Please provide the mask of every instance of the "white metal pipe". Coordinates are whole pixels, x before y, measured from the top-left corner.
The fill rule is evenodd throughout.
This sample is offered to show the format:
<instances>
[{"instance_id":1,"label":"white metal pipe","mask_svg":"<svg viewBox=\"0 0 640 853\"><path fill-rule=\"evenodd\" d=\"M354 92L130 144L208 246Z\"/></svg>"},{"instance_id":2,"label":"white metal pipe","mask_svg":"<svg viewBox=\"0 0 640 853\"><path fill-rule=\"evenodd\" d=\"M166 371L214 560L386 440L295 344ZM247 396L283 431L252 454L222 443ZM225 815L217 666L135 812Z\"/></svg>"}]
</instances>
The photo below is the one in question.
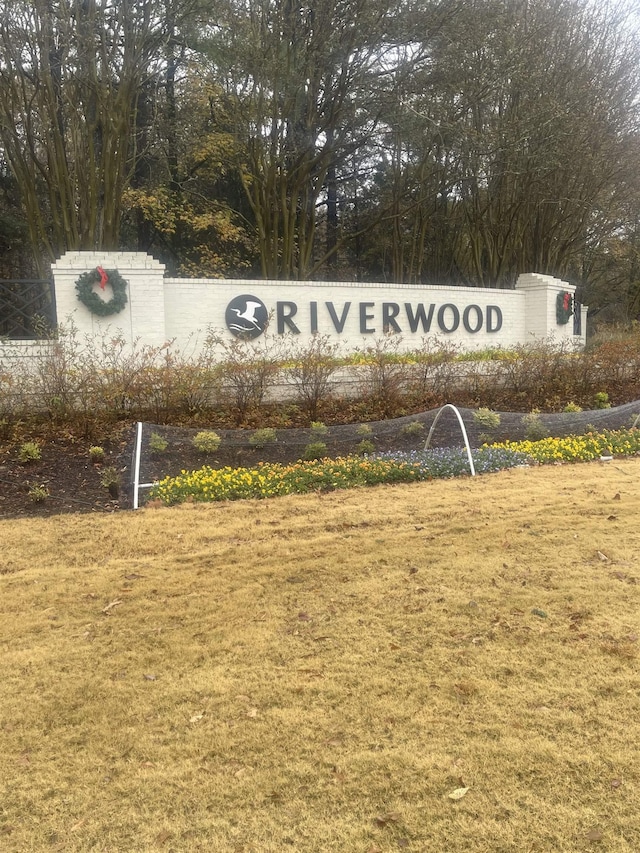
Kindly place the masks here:
<instances>
[{"instance_id":1,"label":"white metal pipe","mask_svg":"<svg viewBox=\"0 0 640 853\"><path fill-rule=\"evenodd\" d=\"M134 510L138 508L139 504L139 483L140 467L141 451L142 429L142 422L138 422L137 425L134 470L134 482L133 505Z\"/></svg>"},{"instance_id":2,"label":"white metal pipe","mask_svg":"<svg viewBox=\"0 0 640 853\"><path fill-rule=\"evenodd\" d=\"M471 475L475 476L476 472L466 429L461 414L455 405L451 404L445 404L438 411L431 426L425 445L424 450L428 449L433 432L438 421L444 410L450 408L455 412L461 429L466 449Z\"/></svg>"}]
</instances>

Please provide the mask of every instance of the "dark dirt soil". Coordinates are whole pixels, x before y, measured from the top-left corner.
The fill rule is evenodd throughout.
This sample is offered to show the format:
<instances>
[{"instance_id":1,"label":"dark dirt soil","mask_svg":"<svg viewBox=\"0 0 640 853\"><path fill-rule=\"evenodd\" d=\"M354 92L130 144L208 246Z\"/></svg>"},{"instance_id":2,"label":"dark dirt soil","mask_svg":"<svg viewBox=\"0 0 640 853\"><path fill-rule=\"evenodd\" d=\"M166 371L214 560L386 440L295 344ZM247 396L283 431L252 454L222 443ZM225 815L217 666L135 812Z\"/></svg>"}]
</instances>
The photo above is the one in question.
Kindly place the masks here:
<instances>
[{"instance_id":1,"label":"dark dirt soil","mask_svg":"<svg viewBox=\"0 0 640 853\"><path fill-rule=\"evenodd\" d=\"M66 435L36 439L41 447L41 460L23 464L19 460L20 441L0 441L0 519L26 516L39 517L72 512L113 512L129 506L129 498L126 487L121 489L118 498L113 498L101 483L102 471L107 467L113 466L120 472L121 482L126 483L126 450L129 442L129 435L124 433L116 439L100 443L105 450L105 461L99 465L94 465L89 458L89 447L96 443ZM35 487L43 487L50 495L43 501L35 502L29 492Z\"/></svg>"}]
</instances>

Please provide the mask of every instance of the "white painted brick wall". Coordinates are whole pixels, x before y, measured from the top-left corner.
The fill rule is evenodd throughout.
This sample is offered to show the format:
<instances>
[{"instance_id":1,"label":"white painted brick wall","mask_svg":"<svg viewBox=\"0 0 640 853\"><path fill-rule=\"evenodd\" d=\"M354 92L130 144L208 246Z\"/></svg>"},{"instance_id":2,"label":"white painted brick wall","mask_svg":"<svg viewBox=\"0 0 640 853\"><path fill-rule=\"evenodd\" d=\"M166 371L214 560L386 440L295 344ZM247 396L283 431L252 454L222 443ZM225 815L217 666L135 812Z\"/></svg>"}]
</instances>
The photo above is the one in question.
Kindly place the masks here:
<instances>
[{"instance_id":1,"label":"white painted brick wall","mask_svg":"<svg viewBox=\"0 0 640 853\"><path fill-rule=\"evenodd\" d=\"M168 336L182 342L192 334L202 341L208 327L231 341L232 337L225 324L225 310L231 299L242 294L254 296L262 301L272 315L270 335L277 335L278 304L293 303L297 310L291 319L301 333L295 334L284 324L285 333L301 343L312 336L311 303L316 303L318 333L332 335L348 351L373 345L376 339L383 336L383 305L392 303L400 307L394 322L398 324L404 349L417 348L426 335L459 344L463 349L478 349L490 346L511 346L524 340L524 294L514 291L473 288L429 287L375 283L288 282L244 280L191 280L166 278L165 283L165 310ZM438 327L438 311L445 305L456 305L460 318L457 331L445 332ZM405 304L409 302L414 318L421 303L427 316L433 304L430 333L425 333L420 322L415 333L411 332ZM479 307L482 317L482 330L472 334L463 328L464 310L472 305ZM498 306L503 314L501 332L486 332L487 306ZM347 303L352 303L346 314L342 333L337 333L326 303L332 303L338 321L342 319ZM445 326L452 328L454 320L453 309L447 308L443 318ZM476 309L469 311L468 320L472 327L478 323L480 315ZM366 316L367 335L361 332L361 310ZM293 309L288 304L285 309L287 314Z\"/></svg>"},{"instance_id":2,"label":"white painted brick wall","mask_svg":"<svg viewBox=\"0 0 640 853\"><path fill-rule=\"evenodd\" d=\"M305 344L312 336L312 304L316 305L317 331L339 342L344 353L371 346L384 335L383 314L386 302L387 317L399 325L402 349L418 349L425 337L448 341L466 350L501 346L506 348L536 339L569 340L583 344L587 308L583 308L583 336L573 337L573 322L561 327L556 322L556 296L562 290L575 291L575 287L549 276L533 273L519 276L514 290L439 286L393 285L381 283L289 282L254 280L180 279L164 277L164 266L147 254L130 252L68 252L52 266L59 324L72 322L81 336L120 333L127 341L159 346L168 342L185 355L196 355L210 329L229 341L234 339L225 322L226 307L233 298L247 293L261 299L272 316L267 336L255 339L255 344L278 334L278 313L287 315L295 303L296 313L290 318L301 333L293 335L285 322L282 330L296 343ZM80 275L101 265L105 270L116 269L128 283L128 302L122 312L106 317L97 317L78 301L75 284ZM406 304L415 318L420 304L427 316L433 307L430 332L425 333L420 322L412 334ZM500 331L487 331L487 319L489 306L497 306L503 315ZM343 331L338 334L326 303L332 304L336 319L344 317ZM481 328L472 334L463 327L464 311L472 328L482 319ZM451 330L456 310L459 316L458 329L443 332L437 320ZM368 333L363 335L361 325L363 320Z\"/></svg>"}]
</instances>

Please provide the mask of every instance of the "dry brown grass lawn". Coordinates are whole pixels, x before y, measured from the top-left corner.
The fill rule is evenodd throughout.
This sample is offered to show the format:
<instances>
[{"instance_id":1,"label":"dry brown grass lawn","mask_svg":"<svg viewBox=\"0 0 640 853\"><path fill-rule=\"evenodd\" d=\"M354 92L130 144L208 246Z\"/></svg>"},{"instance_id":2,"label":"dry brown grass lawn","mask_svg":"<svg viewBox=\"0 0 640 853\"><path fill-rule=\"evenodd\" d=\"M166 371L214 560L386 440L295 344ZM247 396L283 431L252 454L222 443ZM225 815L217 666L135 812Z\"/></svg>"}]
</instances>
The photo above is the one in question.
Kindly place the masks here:
<instances>
[{"instance_id":1,"label":"dry brown grass lawn","mask_svg":"<svg viewBox=\"0 0 640 853\"><path fill-rule=\"evenodd\" d=\"M2 688L0 699L0 851L211 851L385 853L398 850L461 853L606 850L615 853L640 850L640 524L640 459L608 463L509 471L484 477L244 503L197 505L108 516L80 516L0 523L0 625Z\"/></svg>"}]
</instances>

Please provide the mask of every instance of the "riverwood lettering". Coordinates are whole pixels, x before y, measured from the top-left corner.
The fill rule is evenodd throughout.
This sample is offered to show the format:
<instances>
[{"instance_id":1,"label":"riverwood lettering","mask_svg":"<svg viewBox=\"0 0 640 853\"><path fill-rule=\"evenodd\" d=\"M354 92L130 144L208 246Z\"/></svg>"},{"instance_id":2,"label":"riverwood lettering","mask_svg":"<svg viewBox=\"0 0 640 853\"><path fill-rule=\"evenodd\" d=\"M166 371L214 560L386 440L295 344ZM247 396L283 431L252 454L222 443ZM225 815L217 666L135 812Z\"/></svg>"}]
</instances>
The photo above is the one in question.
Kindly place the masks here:
<instances>
[{"instance_id":1,"label":"riverwood lettering","mask_svg":"<svg viewBox=\"0 0 640 853\"><path fill-rule=\"evenodd\" d=\"M360 334L416 332L429 333L434 325L443 333L454 333L461 325L468 333L474 334L484 330L488 333L496 333L502 328L503 316L500 307L496 305L487 305L485 309L474 303L461 309L453 303L436 304L383 302L379 304L372 302L359 302L355 307L350 301L337 308L332 301L323 303L328 319L337 333L341 334L349 317L357 316ZM276 306L277 334L291 333L300 334L300 316L297 303L292 301L277 301ZM320 332L319 303L311 300L308 305L308 321L311 333Z\"/></svg>"}]
</instances>

